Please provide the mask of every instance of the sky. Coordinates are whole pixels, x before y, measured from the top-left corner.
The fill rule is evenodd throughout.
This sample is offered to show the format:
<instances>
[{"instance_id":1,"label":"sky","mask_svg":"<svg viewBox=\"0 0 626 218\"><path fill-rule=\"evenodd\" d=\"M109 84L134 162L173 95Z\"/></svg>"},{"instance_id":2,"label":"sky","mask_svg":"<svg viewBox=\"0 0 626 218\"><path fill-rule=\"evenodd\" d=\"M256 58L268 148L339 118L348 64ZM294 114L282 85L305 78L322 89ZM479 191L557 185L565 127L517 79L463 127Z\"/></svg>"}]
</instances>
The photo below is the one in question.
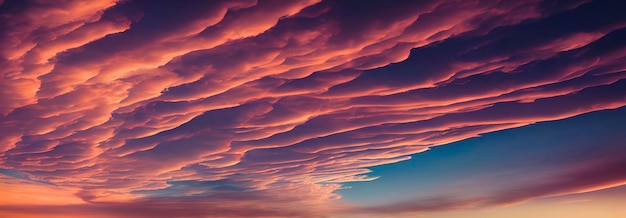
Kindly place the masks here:
<instances>
[{"instance_id":1,"label":"sky","mask_svg":"<svg viewBox=\"0 0 626 218\"><path fill-rule=\"evenodd\" d=\"M61 1L29 0L0 0L0 217L99 217L426 217L445 218L468 217L574 217L623 218L626 212L622 202L626 201L626 39L626 2L617 0L573 1L478 1L258 0L190 1L133 0Z\"/></svg>"}]
</instances>

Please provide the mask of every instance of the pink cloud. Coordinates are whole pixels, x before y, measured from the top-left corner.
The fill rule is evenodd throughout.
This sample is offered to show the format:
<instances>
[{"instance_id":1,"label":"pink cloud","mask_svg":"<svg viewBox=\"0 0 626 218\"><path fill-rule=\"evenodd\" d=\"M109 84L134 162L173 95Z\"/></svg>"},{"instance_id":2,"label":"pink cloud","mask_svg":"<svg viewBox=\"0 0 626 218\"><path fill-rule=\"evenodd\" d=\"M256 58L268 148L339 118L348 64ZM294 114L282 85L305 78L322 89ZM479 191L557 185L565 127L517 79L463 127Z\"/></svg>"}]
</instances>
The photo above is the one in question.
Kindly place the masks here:
<instances>
[{"instance_id":1,"label":"pink cloud","mask_svg":"<svg viewBox=\"0 0 626 218\"><path fill-rule=\"evenodd\" d=\"M422 199L416 199L379 206L371 207L340 209L349 214L367 214L371 215L378 214L408 215L423 214L429 212L475 208L480 207L493 208L507 206L524 202L536 198L590 192L603 189L620 186L626 184L626 174L623 173L624 161L620 160L613 159L609 160L596 161L596 163L586 163L565 172L559 172L534 184L514 187L507 187L503 189L484 196L463 197L453 196L441 196Z\"/></svg>"},{"instance_id":2,"label":"pink cloud","mask_svg":"<svg viewBox=\"0 0 626 218\"><path fill-rule=\"evenodd\" d=\"M76 205L42 207L42 213L56 214L76 208L75 216L92 215L97 212L104 216L162 216L174 214L206 216L215 213L226 216L265 214L269 216L299 216L337 211L329 202L341 197L332 192L342 187L341 182L370 180L367 167L406 160L412 154L424 151L431 147L477 136L484 133L569 117L589 112L625 106L624 77L626 51L621 43L611 50L600 49L616 35L623 36L623 20L582 30L563 29L555 36L537 37L512 45L520 33L545 27L533 22L542 19L562 19L536 2L435 2L391 4L374 8L358 7L345 2L307 1L225 1L203 5L185 4L161 9L135 2L99 2L87 5L71 2L48 5L27 4L3 12L2 51L0 126L0 168L19 171L30 176L31 180L67 188L84 202ZM619 180L608 178L557 190L565 194ZM201 184L234 181L235 187L180 187L176 181L195 181ZM30 205L0 205L0 211L11 213L29 213ZM510 199L496 199L496 204L555 194L550 190ZM167 204L191 208L187 211L161 209L160 205ZM469 202L452 202L450 208L475 203ZM264 202L277 203L275 208L259 207ZM139 214L130 210L137 207L147 213ZM168 201L164 196L171 195L177 197ZM11 185L12 194L19 187Z\"/></svg>"}]
</instances>

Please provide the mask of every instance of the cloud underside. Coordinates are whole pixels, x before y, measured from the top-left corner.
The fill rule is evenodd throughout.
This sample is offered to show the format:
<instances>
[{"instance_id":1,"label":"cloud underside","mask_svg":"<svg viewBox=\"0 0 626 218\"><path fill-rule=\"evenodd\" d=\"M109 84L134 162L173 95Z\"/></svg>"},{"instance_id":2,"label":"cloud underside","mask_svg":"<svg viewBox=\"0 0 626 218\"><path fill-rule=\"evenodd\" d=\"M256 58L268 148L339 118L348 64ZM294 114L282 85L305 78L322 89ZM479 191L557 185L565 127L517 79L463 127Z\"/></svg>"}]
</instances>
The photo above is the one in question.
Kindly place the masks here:
<instances>
[{"instance_id":1,"label":"cloud underside","mask_svg":"<svg viewBox=\"0 0 626 218\"><path fill-rule=\"evenodd\" d=\"M341 182L368 181L368 167L401 161L428 148L492 132L626 105L626 18L622 8L606 1L555 3L528 1L451 2L378 2L374 5L357 1L210 1L206 3L99 1L95 3L66 2L51 4L6 2L0 6L2 15L0 85L0 168L19 173L21 179L66 188L86 203L79 204L38 206L51 214L62 213L145 216L150 217L169 214L184 216L244 216L264 214L268 216L303 216L318 213L384 213L425 211L469 206L489 206L514 203L540 197L579 192L624 184L624 162L609 162L571 172L565 178L594 174L593 180L558 179L550 183L523 188L510 197L499 194L468 199L443 199L377 208L356 208L348 205L328 204L341 197L333 192L341 187ZM28 213L28 201L0 207L0 211Z\"/></svg>"}]
</instances>

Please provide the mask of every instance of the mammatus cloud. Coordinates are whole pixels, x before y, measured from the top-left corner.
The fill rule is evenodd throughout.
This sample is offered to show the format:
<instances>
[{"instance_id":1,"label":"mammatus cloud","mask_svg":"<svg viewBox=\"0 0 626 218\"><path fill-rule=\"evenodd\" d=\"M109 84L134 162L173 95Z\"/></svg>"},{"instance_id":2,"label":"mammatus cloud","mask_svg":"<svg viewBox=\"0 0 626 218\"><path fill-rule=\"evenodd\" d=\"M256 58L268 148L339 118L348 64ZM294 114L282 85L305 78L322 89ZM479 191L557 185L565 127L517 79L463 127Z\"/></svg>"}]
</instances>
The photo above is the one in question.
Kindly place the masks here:
<instances>
[{"instance_id":1,"label":"mammatus cloud","mask_svg":"<svg viewBox=\"0 0 626 218\"><path fill-rule=\"evenodd\" d=\"M51 193L71 193L81 201L61 206L42 201L42 211L51 214L78 207L72 215L133 216L246 216L250 215L285 216L325 215L335 211L385 212L379 208L355 209L332 203L342 182L370 180L367 167L406 160L411 155L436 146L495 131L626 105L626 32L624 5L607 2L570 2L566 4L532 1L426 1L422 2L302 1L216 1L204 2L100 1L88 4L71 0L53 3L6 1L1 5L2 51L0 74L0 167L13 175L2 180L12 190L20 188L14 180L24 180ZM509 199L482 196L478 205L495 205L625 183L625 177L599 177L597 181L579 182L564 179L558 184L546 184ZM0 208L7 213L28 213L31 202L15 201ZM593 169L585 169L572 175L585 174ZM599 169L617 169L598 165Z\"/></svg>"}]
</instances>

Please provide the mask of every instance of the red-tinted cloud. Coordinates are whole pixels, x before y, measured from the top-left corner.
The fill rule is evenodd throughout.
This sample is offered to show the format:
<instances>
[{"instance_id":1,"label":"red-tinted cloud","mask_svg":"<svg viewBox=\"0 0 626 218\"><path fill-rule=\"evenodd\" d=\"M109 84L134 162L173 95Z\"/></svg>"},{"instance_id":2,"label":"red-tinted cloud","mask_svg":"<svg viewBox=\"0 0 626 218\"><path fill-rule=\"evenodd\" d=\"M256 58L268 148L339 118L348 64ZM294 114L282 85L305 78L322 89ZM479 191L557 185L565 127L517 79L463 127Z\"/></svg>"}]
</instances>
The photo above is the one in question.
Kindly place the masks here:
<instances>
[{"instance_id":1,"label":"red-tinted cloud","mask_svg":"<svg viewBox=\"0 0 626 218\"><path fill-rule=\"evenodd\" d=\"M626 163L623 159L604 159L583 165L579 165L570 170L542 179L534 184L511 186L488 194L484 196L439 196L389 204L371 207L357 208L351 208L341 212L348 214L353 214L374 215L378 214L397 215L414 215L429 212L462 209L464 208L485 207L492 208L506 206L523 202L536 198L588 192L614 187L626 184L626 174L623 169Z\"/></svg>"},{"instance_id":2,"label":"red-tinted cloud","mask_svg":"<svg viewBox=\"0 0 626 218\"><path fill-rule=\"evenodd\" d=\"M342 210L327 204L340 197L332 191L341 188L341 182L370 180L367 167L406 160L410 155L440 145L494 131L626 105L626 48L624 44L626 17L617 9L602 3L554 5L533 1L440 2L436 1L379 3L315 1L241 1L205 2L101 1L86 5L71 1L48 4L7 1L2 6L2 52L0 85L0 168L29 175L25 180L63 187L85 202L77 205L41 207L43 212L54 214L71 209L79 216L102 212L101 216L203 216L207 215L244 216L261 213L270 216L302 216ZM29 204L0 206L7 213L28 213ZM543 191L509 201L545 196ZM550 29L552 35L539 34ZM582 24L575 27L563 23ZM598 184L606 180L581 185Z\"/></svg>"}]
</instances>

